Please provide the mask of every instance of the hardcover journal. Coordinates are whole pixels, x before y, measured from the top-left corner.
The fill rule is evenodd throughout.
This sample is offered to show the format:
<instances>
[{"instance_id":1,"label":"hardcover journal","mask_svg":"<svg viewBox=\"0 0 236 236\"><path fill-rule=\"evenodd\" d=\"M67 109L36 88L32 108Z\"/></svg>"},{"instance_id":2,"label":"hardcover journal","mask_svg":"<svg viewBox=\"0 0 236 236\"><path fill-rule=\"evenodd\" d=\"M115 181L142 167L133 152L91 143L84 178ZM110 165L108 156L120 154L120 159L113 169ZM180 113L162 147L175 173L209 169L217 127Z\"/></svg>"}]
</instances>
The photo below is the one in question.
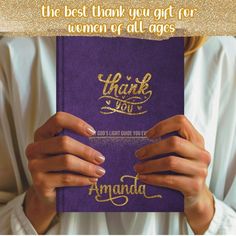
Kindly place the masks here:
<instances>
[{"instance_id":1,"label":"hardcover journal","mask_svg":"<svg viewBox=\"0 0 236 236\"><path fill-rule=\"evenodd\" d=\"M80 187L66 187L57 189L57 211L62 212L166 212L183 212L183 197L180 192L166 188L148 185L139 181L133 168L134 164L138 161L134 154L137 149L149 143L154 142L145 137L145 132L158 122L174 115L184 113L184 48L183 38L176 38L160 41L124 38L86 37L57 37L57 110L70 113L81 118L93 126L96 130L95 136L87 138L78 135L68 130L64 130L61 134L70 136L100 151L107 158L101 166L106 170L106 174L99 179L97 183L90 186ZM154 158L166 158L158 156Z\"/></svg>"}]
</instances>

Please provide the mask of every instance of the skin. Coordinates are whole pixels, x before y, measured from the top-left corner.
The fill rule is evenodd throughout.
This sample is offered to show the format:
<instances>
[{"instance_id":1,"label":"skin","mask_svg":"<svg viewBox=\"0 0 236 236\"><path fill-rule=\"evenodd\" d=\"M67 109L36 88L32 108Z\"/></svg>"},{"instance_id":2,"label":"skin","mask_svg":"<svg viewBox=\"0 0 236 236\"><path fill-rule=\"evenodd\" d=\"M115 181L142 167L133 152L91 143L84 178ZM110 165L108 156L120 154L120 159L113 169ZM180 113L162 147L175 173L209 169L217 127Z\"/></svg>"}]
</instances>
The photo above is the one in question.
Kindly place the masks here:
<instances>
[{"instance_id":1,"label":"skin","mask_svg":"<svg viewBox=\"0 0 236 236\"><path fill-rule=\"evenodd\" d=\"M56 214L55 203L56 193L55 191L56 187L71 186L82 186L91 185L104 175L105 171L101 166L105 159L101 153L69 137L63 136L54 136L64 129L68 129L83 136L89 137L95 134L95 130L88 124L84 121L70 114L62 112L58 112L52 117L41 127L35 133L34 142L27 147L26 152L29 168L33 181L33 185L27 192L24 204L24 210L26 215L36 230L40 234L44 234L47 230ZM212 195L205 183L207 175L207 169L210 162L210 154L204 149L204 139L187 119L185 116L179 115L162 121L146 132L147 138L154 139L160 137L170 132L177 131L180 136L174 136L145 146L136 151L136 155L139 161L134 167L135 171L139 174L139 180L150 185L162 186L181 191L184 196L184 213L191 227L196 234L201 234L205 232L209 225L214 215L214 204ZM148 160L154 155L173 153L177 154L158 160ZM166 170L175 171L180 175L162 175L157 173ZM74 174L51 173L60 170L68 170L78 173Z\"/></svg>"}]
</instances>

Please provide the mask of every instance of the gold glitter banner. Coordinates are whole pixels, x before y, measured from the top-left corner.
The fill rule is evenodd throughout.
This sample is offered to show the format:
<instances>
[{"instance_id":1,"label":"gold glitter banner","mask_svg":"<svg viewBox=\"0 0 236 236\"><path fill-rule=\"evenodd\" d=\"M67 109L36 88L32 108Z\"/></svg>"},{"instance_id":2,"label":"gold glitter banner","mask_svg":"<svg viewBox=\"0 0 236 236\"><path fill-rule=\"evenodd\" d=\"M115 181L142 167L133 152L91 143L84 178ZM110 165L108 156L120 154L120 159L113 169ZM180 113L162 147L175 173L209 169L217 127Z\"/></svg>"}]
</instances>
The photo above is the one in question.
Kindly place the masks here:
<instances>
[{"instance_id":1,"label":"gold glitter banner","mask_svg":"<svg viewBox=\"0 0 236 236\"><path fill-rule=\"evenodd\" d=\"M55 35L89 35L112 36L119 36L147 38L155 39L173 36L191 36L214 35L236 35L236 0L226 0L222 1L216 0L163 1L131 0L114 1L110 0L100 1L53 0L44 1L34 0L0 0L0 34L9 36L16 35L26 35L31 36L42 35L46 36Z\"/></svg>"}]
</instances>

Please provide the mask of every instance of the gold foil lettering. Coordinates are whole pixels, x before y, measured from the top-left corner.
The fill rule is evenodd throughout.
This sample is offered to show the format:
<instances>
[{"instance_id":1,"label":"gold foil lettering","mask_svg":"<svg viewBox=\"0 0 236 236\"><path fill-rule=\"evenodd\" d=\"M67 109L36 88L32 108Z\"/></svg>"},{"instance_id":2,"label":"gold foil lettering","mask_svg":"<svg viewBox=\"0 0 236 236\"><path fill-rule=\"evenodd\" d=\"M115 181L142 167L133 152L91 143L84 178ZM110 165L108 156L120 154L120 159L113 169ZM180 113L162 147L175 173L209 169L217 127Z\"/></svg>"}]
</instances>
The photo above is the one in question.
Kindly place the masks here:
<instances>
[{"instance_id":1,"label":"gold foil lettering","mask_svg":"<svg viewBox=\"0 0 236 236\"><path fill-rule=\"evenodd\" d=\"M104 80L104 74L100 73L97 77L99 81L103 83L103 89L102 91L103 95L99 97L99 100L103 100L104 104L101 108L100 114L111 114L117 112L122 114L131 115L139 115L143 114L147 112L141 104L145 104L152 96L152 91L148 88L150 87L149 83L152 78L151 73L146 73L142 79L138 78L132 79L131 75L125 77L119 72L113 74L109 74ZM127 81L121 84L121 80ZM134 80L134 83L131 81Z\"/></svg>"},{"instance_id":2,"label":"gold foil lettering","mask_svg":"<svg viewBox=\"0 0 236 236\"><path fill-rule=\"evenodd\" d=\"M138 185L138 176L124 175L120 177L120 180L121 184L111 185L102 184L98 185L98 183L96 183L90 186L88 194L90 197L94 192L95 194L95 200L98 202L108 202L110 201L113 205L118 206L123 206L127 204L129 200L129 195L143 195L145 199L146 197L147 199L158 198L162 198L162 196L158 194L156 195L147 195L146 192L146 185L142 184ZM133 184L129 185L124 183L126 179L133 180Z\"/></svg>"}]
</instances>

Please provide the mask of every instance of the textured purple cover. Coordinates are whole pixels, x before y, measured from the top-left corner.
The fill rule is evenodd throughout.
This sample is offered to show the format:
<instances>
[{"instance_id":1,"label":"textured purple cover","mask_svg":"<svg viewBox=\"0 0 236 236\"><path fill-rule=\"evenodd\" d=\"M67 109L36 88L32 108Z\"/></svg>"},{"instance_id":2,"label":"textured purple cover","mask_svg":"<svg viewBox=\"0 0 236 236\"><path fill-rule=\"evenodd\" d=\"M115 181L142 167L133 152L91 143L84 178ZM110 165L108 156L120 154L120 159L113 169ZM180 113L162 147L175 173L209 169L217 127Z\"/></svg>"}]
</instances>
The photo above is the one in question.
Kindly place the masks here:
<instances>
[{"instance_id":1,"label":"textured purple cover","mask_svg":"<svg viewBox=\"0 0 236 236\"><path fill-rule=\"evenodd\" d=\"M158 122L171 116L184 113L184 81L183 38L172 38L168 40L161 41L121 38L79 37L57 37L57 110L71 113L83 119L93 126L96 130L117 131L139 131L145 131ZM57 212L113 212L117 211L126 212L183 212L183 197L181 193L170 189L146 185L145 189L146 195L159 195L163 197L147 199L141 194L112 194L113 197L121 196L113 200L115 204L110 201L100 202L95 201L95 190L89 197L88 193L89 187L66 187L57 189ZM108 137L88 139L75 134L65 129L63 133L90 145L105 155L106 161L102 165L106 170L106 174L98 181L98 185L102 184L113 185L120 184L120 176L125 175L136 176L132 166L137 162L134 153L139 147L151 142L142 135L136 138L132 135L126 138ZM102 91L104 84L97 79L98 74L102 73L105 79L108 74L120 72L123 76L119 83L133 83L136 77L142 79L147 72L153 74L149 84L152 94L151 98L141 106L133 105L135 111L148 111L141 115L129 115L116 112L106 115L100 113L102 106L114 106L116 101L112 99L99 99L102 95ZM126 178L123 184L132 185L136 179ZM102 194L99 199L107 199L109 194ZM137 180L138 187L142 183ZM132 76L129 81L126 76ZM126 203L122 206L117 206Z\"/></svg>"}]
</instances>

